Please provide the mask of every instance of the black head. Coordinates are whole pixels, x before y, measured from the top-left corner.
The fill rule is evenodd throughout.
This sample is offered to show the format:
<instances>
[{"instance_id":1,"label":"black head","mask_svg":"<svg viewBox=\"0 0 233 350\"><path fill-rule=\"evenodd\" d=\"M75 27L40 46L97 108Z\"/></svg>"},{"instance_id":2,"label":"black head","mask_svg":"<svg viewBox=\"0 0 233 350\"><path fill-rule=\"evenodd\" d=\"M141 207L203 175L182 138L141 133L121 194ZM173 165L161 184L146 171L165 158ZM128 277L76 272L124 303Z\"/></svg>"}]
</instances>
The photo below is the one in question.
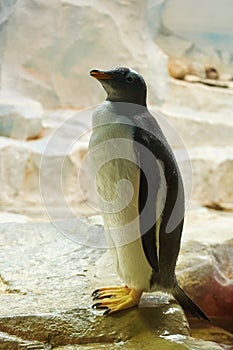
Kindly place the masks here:
<instances>
[{"instance_id":1,"label":"black head","mask_svg":"<svg viewBox=\"0 0 233 350\"><path fill-rule=\"evenodd\" d=\"M146 106L146 85L144 80L140 74L135 71L125 67L118 67L111 70L106 71L98 70L91 70L90 75L100 81L105 90L107 94L107 100L117 102L127 102L141 105Z\"/></svg>"}]
</instances>

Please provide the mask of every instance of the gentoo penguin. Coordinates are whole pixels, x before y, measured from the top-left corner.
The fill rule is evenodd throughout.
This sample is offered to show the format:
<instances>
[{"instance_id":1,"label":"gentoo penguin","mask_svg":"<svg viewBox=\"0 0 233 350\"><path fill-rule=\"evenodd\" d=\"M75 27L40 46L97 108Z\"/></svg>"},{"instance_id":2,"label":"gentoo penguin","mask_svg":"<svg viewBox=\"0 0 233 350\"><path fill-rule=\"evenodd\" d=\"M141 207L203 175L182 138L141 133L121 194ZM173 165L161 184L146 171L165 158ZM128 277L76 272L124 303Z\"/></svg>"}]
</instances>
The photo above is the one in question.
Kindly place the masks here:
<instances>
[{"instance_id":1,"label":"gentoo penguin","mask_svg":"<svg viewBox=\"0 0 233 350\"><path fill-rule=\"evenodd\" d=\"M93 126L91 138L89 144L89 153L95 177L95 182L108 241L118 273L124 282L124 286L103 287L94 291L92 295L95 302L92 308L105 309L104 314L109 314L138 305L143 292L160 290L172 294L185 311L193 316L209 320L206 315L186 294L179 286L175 274L175 267L179 251L184 218L184 193L181 175L173 153L166 139L155 118L149 113L146 103L147 88L144 80L140 74L133 70L125 67L120 67L109 70L91 70L90 75L98 80L102 85L107 94L106 100L96 108L92 118Z\"/></svg>"}]
</instances>

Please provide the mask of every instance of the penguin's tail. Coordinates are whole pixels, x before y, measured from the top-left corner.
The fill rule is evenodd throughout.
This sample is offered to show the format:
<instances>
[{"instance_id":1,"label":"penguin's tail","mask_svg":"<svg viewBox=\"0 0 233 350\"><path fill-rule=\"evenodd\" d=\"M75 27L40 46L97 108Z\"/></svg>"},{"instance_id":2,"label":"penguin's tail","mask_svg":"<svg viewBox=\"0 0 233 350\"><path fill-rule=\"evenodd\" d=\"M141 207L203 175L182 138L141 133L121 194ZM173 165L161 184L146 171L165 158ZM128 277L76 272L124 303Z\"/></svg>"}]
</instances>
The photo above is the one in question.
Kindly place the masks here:
<instances>
[{"instance_id":1,"label":"penguin's tail","mask_svg":"<svg viewBox=\"0 0 233 350\"><path fill-rule=\"evenodd\" d=\"M210 321L210 320L208 317L197 305L184 291L177 283L173 290L173 295L174 297L178 302L187 314L189 314L200 319L202 319Z\"/></svg>"}]
</instances>

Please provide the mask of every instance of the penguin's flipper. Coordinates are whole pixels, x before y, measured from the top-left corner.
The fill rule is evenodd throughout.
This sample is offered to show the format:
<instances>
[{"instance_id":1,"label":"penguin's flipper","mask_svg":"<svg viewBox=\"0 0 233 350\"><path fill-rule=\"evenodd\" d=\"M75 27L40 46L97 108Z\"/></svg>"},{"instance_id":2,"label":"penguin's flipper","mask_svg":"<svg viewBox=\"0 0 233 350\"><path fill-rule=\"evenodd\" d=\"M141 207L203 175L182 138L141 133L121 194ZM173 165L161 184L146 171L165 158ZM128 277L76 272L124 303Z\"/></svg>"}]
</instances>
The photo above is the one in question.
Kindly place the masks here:
<instances>
[{"instance_id":1,"label":"penguin's flipper","mask_svg":"<svg viewBox=\"0 0 233 350\"><path fill-rule=\"evenodd\" d=\"M143 114L139 114L133 117L133 121L136 126L134 136L135 144L135 148L138 153L140 168L154 169L148 172L149 178L147 175L145 180L141 176L139 203L139 208L141 205L141 200L149 203L149 209L148 213L150 219L154 214L154 224L142 238L144 251L148 261L155 271L158 271L160 275L161 287L166 288L171 288L174 284L174 273L177 257L179 252L184 214L184 194L182 180L176 160L173 153L158 124L155 119L148 111ZM146 225L148 220L140 214L140 227ZM145 183L147 179L150 188L147 190ZM153 261L148 257L153 255ZM149 151L143 151L143 147ZM145 192L149 199L145 198ZM152 238L154 241L152 245Z\"/></svg>"},{"instance_id":2,"label":"penguin's flipper","mask_svg":"<svg viewBox=\"0 0 233 350\"><path fill-rule=\"evenodd\" d=\"M184 291L177 283L175 287L173 290L173 295L174 297L178 302L184 310L186 313L198 318L210 321L210 320L208 317L197 305Z\"/></svg>"},{"instance_id":3,"label":"penguin's flipper","mask_svg":"<svg viewBox=\"0 0 233 350\"><path fill-rule=\"evenodd\" d=\"M135 289L131 289L126 286L122 287L108 287L102 288L95 290L92 294L93 300L97 301L91 308L97 309L101 309L105 310L104 315L112 314L112 313L130 308L139 304L140 299L142 292Z\"/></svg>"},{"instance_id":4,"label":"penguin's flipper","mask_svg":"<svg viewBox=\"0 0 233 350\"><path fill-rule=\"evenodd\" d=\"M158 235L158 231L156 229L156 224L158 224L156 209L156 200L159 188L160 182L160 176L158 167L157 163L150 159L149 160L148 154L144 154L144 150L146 152L143 148L138 153L138 159L140 167L140 178L139 197L138 201L139 211L139 215L140 229L143 248L146 258L153 270L157 272L159 271L158 256L157 251L158 253L158 240L156 237L156 232Z\"/></svg>"}]
</instances>

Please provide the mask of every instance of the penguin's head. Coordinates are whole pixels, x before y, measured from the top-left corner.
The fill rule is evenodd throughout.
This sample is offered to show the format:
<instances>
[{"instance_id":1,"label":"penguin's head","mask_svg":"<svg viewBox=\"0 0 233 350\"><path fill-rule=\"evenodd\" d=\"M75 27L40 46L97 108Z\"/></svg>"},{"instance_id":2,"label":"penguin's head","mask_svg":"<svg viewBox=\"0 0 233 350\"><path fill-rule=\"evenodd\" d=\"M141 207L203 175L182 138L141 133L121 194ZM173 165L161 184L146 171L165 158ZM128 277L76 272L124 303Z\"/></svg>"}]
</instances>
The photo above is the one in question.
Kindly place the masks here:
<instances>
[{"instance_id":1,"label":"penguin's head","mask_svg":"<svg viewBox=\"0 0 233 350\"><path fill-rule=\"evenodd\" d=\"M107 94L107 100L115 102L127 102L136 104L146 106L146 94L147 90L145 82L141 75L135 71L131 69L124 67L118 67L111 70L106 71L100 70L95 69L90 71L90 75L100 81Z\"/></svg>"}]
</instances>

